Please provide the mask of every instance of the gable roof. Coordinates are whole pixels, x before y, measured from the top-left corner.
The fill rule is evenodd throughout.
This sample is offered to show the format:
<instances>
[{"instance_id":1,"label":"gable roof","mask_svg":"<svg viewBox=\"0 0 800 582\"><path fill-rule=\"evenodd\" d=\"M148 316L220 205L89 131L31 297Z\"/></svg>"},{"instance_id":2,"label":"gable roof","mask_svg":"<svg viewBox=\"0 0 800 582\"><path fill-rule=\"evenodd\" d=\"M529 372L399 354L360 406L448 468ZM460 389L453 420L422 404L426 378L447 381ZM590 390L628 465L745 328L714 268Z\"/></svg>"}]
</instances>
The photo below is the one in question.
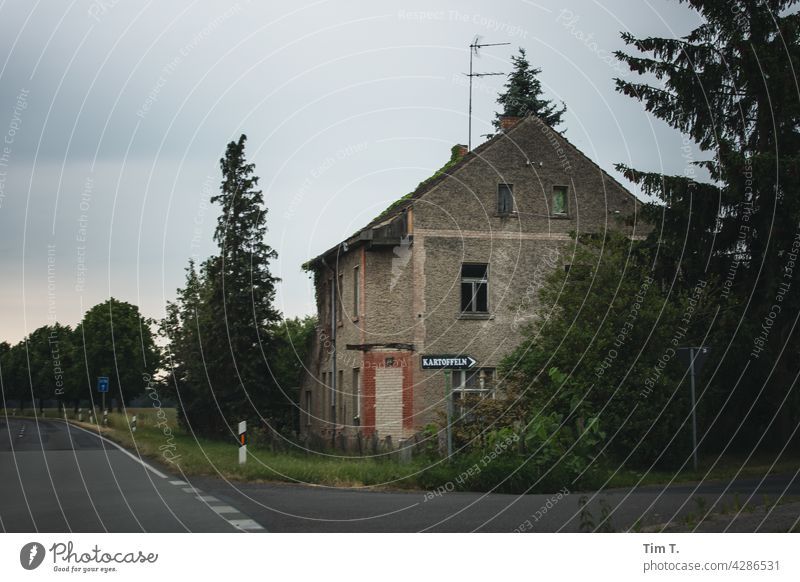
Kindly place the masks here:
<instances>
[{"instance_id":1,"label":"gable roof","mask_svg":"<svg viewBox=\"0 0 800 582\"><path fill-rule=\"evenodd\" d=\"M503 130L495 134L489 139L465 154L451 165L447 164L433 176L421 182L415 190L393 202L390 206L374 219L349 237L302 265L304 270L311 270L326 257L338 252L342 245L350 246L359 241L362 232L388 223L411 207L415 201L427 194L445 180L498 143L505 137L512 138L514 134L533 123L547 124L537 116L530 114L508 129ZM608 179L633 198L636 204L641 204L638 198L617 180L611 176L596 163L568 140L564 135L550 128L555 139L562 141L567 148L576 153L602 173L603 177Z\"/></svg>"}]
</instances>

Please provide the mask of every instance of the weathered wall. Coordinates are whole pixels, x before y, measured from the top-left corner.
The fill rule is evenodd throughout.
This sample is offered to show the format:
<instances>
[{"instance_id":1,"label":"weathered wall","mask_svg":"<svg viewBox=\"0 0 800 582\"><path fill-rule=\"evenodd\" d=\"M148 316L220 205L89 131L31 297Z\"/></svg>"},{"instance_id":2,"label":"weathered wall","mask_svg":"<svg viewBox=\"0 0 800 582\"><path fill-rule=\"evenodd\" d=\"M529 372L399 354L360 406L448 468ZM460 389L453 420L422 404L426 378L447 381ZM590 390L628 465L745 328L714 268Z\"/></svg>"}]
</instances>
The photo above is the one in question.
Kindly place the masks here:
<instances>
[{"instance_id":1,"label":"weathered wall","mask_svg":"<svg viewBox=\"0 0 800 582\"><path fill-rule=\"evenodd\" d=\"M338 269L345 274L342 292L345 318L338 330L337 366L344 371L340 394L339 430L352 429L352 368L360 367L362 382L362 426L368 435L375 426L382 437L390 433L395 441L408 437L428 422L436 421L443 406L444 387L442 374L420 370L419 354L470 354L478 360L480 367L495 367L520 341L522 328L537 312L537 289L550 270L572 262L567 253L571 233L602 232L611 228L641 237L648 229L638 221L639 202L618 183L534 118L527 119L505 135L480 148L450 176L413 203L413 243L370 251L359 246L340 256ZM489 263L489 314L467 318L460 314L460 269L464 262ZM313 431L323 433L330 428L328 391L308 378L303 388L314 387L315 412L323 419L314 421ZM508 216L496 215L498 183L513 183L516 212ZM344 344L408 343L414 345L414 352L383 350L362 352L345 351ZM553 186L568 186L568 213L564 216L550 215ZM358 264L363 281L360 313L352 313L352 270ZM321 342L310 368L318 377L330 369L330 355ZM326 298L319 305L323 334L330 315ZM386 357L395 362L388 369Z\"/></svg>"}]
</instances>

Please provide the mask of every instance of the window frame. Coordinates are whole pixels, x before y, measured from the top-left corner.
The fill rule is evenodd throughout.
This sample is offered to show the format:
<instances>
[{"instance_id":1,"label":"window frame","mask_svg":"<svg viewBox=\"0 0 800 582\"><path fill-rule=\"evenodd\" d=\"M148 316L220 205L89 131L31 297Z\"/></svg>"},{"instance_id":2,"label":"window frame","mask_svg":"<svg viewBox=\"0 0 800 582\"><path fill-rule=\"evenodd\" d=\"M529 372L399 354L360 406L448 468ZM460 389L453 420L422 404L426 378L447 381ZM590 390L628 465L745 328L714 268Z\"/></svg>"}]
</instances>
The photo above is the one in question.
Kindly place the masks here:
<instances>
[{"instance_id":1,"label":"window frame","mask_svg":"<svg viewBox=\"0 0 800 582\"><path fill-rule=\"evenodd\" d=\"M515 214L515 206L514 183L498 183L497 187L496 202L496 211L498 216L507 216ZM501 195L501 192L503 192L502 187L506 187L509 198L507 207L509 208L506 210L501 209L501 201L505 201Z\"/></svg>"},{"instance_id":2,"label":"window frame","mask_svg":"<svg viewBox=\"0 0 800 582\"><path fill-rule=\"evenodd\" d=\"M469 315L478 315L490 313L489 308L489 263L462 263L460 275L460 294L459 313ZM484 275L482 278L476 277L464 277L464 266L481 266L485 267ZM470 284L472 289L471 298L468 304L473 309L464 309L464 292L463 285ZM478 309L478 290L481 284L485 286L485 310Z\"/></svg>"},{"instance_id":3,"label":"window frame","mask_svg":"<svg viewBox=\"0 0 800 582\"><path fill-rule=\"evenodd\" d=\"M569 217L569 185L556 184L552 186L550 204L551 204L550 211L550 215L553 217ZM556 191L562 189L564 198L563 203L564 212L555 212L555 201Z\"/></svg>"},{"instance_id":4,"label":"window frame","mask_svg":"<svg viewBox=\"0 0 800 582\"><path fill-rule=\"evenodd\" d=\"M488 398L495 399L497 392L497 382L496 384L497 372L495 367L481 367L477 368L464 370L454 370L452 378L452 398L454 408L458 410L459 417L463 417L465 413L464 408L464 401L466 396L476 395L482 398ZM479 382L482 388L467 388L466 384L471 373L475 373L479 374ZM491 382L491 387L485 387L487 380ZM490 375L489 379L486 377L487 371Z\"/></svg>"}]
</instances>

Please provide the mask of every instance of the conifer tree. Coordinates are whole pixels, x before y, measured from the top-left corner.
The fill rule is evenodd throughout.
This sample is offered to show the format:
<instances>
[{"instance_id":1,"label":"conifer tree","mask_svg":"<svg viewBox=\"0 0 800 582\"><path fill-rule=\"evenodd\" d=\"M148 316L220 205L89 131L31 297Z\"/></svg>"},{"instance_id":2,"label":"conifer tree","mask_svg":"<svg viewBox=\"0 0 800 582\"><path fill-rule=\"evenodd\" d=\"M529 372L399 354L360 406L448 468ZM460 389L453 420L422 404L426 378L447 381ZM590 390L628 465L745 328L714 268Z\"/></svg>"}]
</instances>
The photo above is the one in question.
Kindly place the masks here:
<instances>
[{"instance_id":1,"label":"conifer tree","mask_svg":"<svg viewBox=\"0 0 800 582\"><path fill-rule=\"evenodd\" d=\"M799 401L796 394L784 401L798 369L796 315L800 309L800 270L789 264L800 230L800 130L800 104L795 73L800 69L800 15L788 11L798 0L680 0L696 12L703 23L682 38L637 38L625 32L621 37L636 53L617 52L617 57L645 79L638 82L616 79L617 90L643 103L647 111L686 135L705 155L677 176L617 166L626 176L659 201L646 207L648 220L656 226L650 242L658 246L662 275L674 282L692 284L698 280L716 277L720 290L720 312L714 324L718 357L727 357L714 378L719 400L710 402L715 415L735 429L745 419L750 445L769 431L779 444L796 424ZM710 179L701 181L693 169L706 169ZM781 317L771 317L772 306L780 303ZM732 434L716 426L715 434ZM769 332L764 334L764 322L769 323ZM721 416L719 406L728 403Z\"/></svg>"},{"instance_id":2,"label":"conifer tree","mask_svg":"<svg viewBox=\"0 0 800 582\"><path fill-rule=\"evenodd\" d=\"M540 80L538 76L541 72L541 68L531 68L524 49L520 47L519 54L511 57L513 68L504 87L505 91L499 95L497 102L501 107L501 111L497 113L493 123L496 129L500 129L500 116L524 117L530 114L536 115L551 127L555 128L562 123L562 117L566 111L566 106L562 103L560 108L550 100L544 98Z\"/></svg>"}]
</instances>

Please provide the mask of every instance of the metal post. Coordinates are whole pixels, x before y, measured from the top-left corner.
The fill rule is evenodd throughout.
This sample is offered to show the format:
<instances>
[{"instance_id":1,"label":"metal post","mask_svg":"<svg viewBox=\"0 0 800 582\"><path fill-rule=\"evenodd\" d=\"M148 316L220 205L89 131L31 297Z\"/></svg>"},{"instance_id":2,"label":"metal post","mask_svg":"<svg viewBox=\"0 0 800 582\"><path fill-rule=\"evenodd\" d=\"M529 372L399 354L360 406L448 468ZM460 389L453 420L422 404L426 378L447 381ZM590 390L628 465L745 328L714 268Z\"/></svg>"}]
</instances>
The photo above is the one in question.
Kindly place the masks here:
<instances>
[{"instance_id":1,"label":"metal post","mask_svg":"<svg viewBox=\"0 0 800 582\"><path fill-rule=\"evenodd\" d=\"M698 468L697 437L696 404L695 387L695 368L694 364L695 356L695 348L689 348L690 362L690 375L691 397L692 434L693 452L693 467L696 472Z\"/></svg>"},{"instance_id":2,"label":"metal post","mask_svg":"<svg viewBox=\"0 0 800 582\"><path fill-rule=\"evenodd\" d=\"M471 151L471 140L472 132L471 128L472 110L472 99L473 73L473 50L470 46L470 54L469 77L469 100L468 123L468 147L467 152Z\"/></svg>"},{"instance_id":3,"label":"metal post","mask_svg":"<svg viewBox=\"0 0 800 582\"><path fill-rule=\"evenodd\" d=\"M445 393L447 417L446 435L447 443L447 454L449 460L453 454L452 431L453 403L452 394L452 370L444 370L445 382Z\"/></svg>"}]
</instances>

